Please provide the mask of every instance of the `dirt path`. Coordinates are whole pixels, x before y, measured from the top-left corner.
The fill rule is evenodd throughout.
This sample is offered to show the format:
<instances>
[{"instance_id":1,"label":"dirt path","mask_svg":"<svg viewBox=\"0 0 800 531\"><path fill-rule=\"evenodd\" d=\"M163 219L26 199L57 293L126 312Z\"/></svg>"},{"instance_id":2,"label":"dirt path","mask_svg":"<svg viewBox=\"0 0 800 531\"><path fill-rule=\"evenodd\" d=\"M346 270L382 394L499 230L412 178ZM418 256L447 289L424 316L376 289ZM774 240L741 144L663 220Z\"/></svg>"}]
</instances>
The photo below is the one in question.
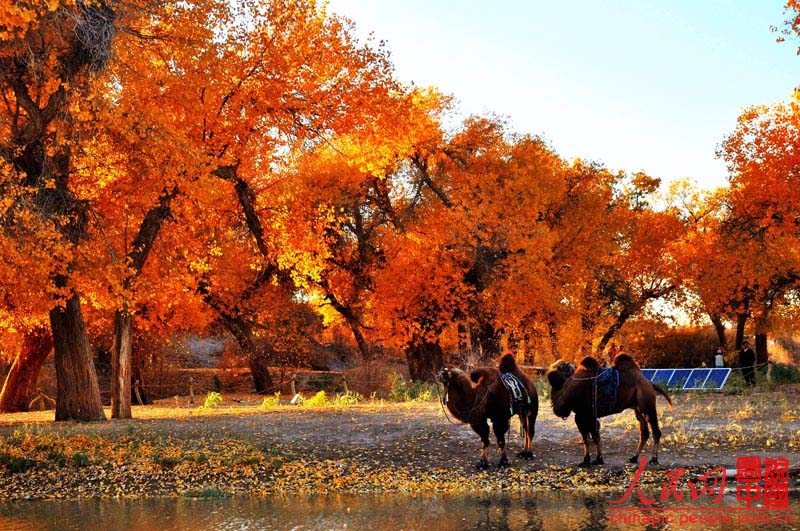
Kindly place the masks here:
<instances>
[{"instance_id":1,"label":"dirt path","mask_svg":"<svg viewBox=\"0 0 800 531\"><path fill-rule=\"evenodd\" d=\"M120 444L154 446L152 461L160 465L155 471L137 461L146 453L125 454L108 463L102 456L88 456L88 462L121 475L133 470L161 474L168 485L163 489L138 488L138 495L171 495L211 485L226 485L226 462L235 476L239 469L230 463L245 462L241 489L231 487L228 491L271 490L273 482L285 481L285 488L301 490L339 479L343 490L402 490L405 481L411 490L427 483L432 489L471 488L495 481L491 475L474 470L481 443L467 425L449 423L439 403L372 403L353 406L316 408L285 406L266 411L257 407L261 397L248 395L227 398L221 407L202 411L166 400L157 406L134 408L135 419L88 424L50 422L53 411L0 416L0 431L7 445L27 437L54 438L67 443L82 437L104 441L108 452L119 451ZM800 406L795 399L797 388L774 391L759 391L746 395L677 395L672 412L659 400L663 429L660 471L684 466L701 470L719 466L735 468L738 455L786 456L795 468L800 464ZM539 481L557 489L565 476L574 477L583 450L573 420L555 418L546 399L541 406L533 447L536 458L526 462L514 457L523 442L515 419L508 439L512 468L510 477L512 486ZM610 486L624 487L632 470L624 464L636 448L639 428L631 411L603 421L602 433L606 466L595 469L595 476ZM89 474L93 471L38 462L29 471L0 473L0 493L13 498L27 491L11 487L24 482L29 489L36 487L37 474ZM256 448L260 454L245 461L229 457L214 461L216 455L235 445L240 456ZM323 471L318 483L310 474L286 467L290 464ZM189 457L203 451L208 461L199 465ZM220 476L202 476L213 462ZM178 452L172 462L163 457L178 447ZM170 484L170 475L184 479ZM490 462L498 460L493 446ZM115 495L126 496L131 492L123 489ZM135 455L137 465L125 461Z\"/></svg>"}]
</instances>

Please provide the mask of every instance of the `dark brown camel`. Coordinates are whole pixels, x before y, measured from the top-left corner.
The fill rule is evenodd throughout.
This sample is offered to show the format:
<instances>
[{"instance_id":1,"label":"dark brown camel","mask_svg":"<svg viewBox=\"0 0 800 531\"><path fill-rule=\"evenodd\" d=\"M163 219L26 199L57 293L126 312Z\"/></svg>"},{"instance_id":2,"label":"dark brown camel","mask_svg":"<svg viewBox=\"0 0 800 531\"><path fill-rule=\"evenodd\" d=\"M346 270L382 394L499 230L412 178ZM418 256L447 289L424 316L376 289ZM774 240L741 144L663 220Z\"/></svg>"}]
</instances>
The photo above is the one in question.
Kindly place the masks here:
<instances>
[{"instance_id":1,"label":"dark brown camel","mask_svg":"<svg viewBox=\"0 0 800 531\"><path fill-rule=\"evenodd\" d=\"M584 450L584 458L581 466L590 466L589 438L590 434L596 446L596 459L590 464L603 464L598 417L615 414L627 409L633 409L639 422L640 432L639 444L636 453L628 462L638 463L639 456L650 436L649 424L653 431L654 451L650 463L658 465L658 452L661 435L656 406L656 392L664 396L672 408L671 398L663 388L647 380L632 357L626 354L617 354L611 366L618 371L619 381L615 401L607 407L598 407L597 392L594 385L601 370L599 363L590 356L585 357L577 367L564 361L555 362L546 374L552 389L551 393L553 410L556 415L565 419L574 411L576 424L583 438Z\"/></svg>"},{"instance_id":2,"label":"dark brown camel","mask_svg":"<svg viewBox=\"0 0 800 531\"><path fill-rule=\"evenodd\" d=\"M458 369L444 369L440 374L439 379L445 386L444 404L455 418L469 425L480 437L483 444L482 456L476 467L482 470L488 469L489 421L491 422L501 455L498 465L500 468L509 466L505 445L505 436L508 431L511 417L518 412L524 436L523 450L516 455L521 458L528 459L534 458L530 448L535 429L535 423L538 412L538 397L536 389L529 377L520 370L511 354L502 357L498 368L490 367L480 367L473 370L469 375ZM528 395L518 409L512 412L512 393L504 382L503 374L510 374L517 378L524 387Z\"/></svg>"}]
</instances>

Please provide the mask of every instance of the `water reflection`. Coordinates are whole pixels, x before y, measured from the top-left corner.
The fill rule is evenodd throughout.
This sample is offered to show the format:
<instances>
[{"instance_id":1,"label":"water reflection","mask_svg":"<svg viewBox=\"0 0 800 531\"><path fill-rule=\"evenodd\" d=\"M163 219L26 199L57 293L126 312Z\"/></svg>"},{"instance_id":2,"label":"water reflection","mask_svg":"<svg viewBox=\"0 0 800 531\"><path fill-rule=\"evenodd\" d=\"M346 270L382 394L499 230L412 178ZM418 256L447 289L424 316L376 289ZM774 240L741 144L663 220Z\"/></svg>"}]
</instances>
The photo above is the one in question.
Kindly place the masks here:
<instances>
[{"instance_id":1,"label":"water reflection","mask_svg":"<svg viewBox=\"0 0 800 531\"><path fill-rule=\"evenodd\" d=\"M371 496L319 496L315 497L262 499L238 498L205 500L183 499L60 502L52 501L21 502L0 504L0 529L16 531L43 530L106 530L168 531L191 530L274 530L321 531L333 530L404 531L424 530L439 531L491 530L502 531L587 529L592 530L689 528L709 529L708 525L676 525L618 524L609 519L613 512L605 497L578 496L561 492L544 492L529 496L407 496L393 495ZM797 529L797 524L758 524L760 530ZM800 523L800 501L792 498L792 517ZM726 530L753 529L751 525L724 526ZM727 500L733 506L736 500Z\"/></svg>"}]
</instances>

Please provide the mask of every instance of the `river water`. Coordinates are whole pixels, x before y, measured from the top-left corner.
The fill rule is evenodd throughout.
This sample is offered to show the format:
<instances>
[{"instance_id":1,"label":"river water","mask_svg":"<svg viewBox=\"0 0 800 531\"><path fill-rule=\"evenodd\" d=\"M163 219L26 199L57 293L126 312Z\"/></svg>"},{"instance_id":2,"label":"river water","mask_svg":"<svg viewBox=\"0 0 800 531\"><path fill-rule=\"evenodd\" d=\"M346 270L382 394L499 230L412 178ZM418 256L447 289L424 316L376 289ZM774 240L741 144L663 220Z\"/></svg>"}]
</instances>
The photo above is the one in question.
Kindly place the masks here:
<instances>
[{"instance_id":1,"label":"river water","mask_svg":"<svg viewBox=\"0 0 800 531\"><path fill-rule=\"evenodd\" d=\"M540 530L671 529L777 530L800 529L800 498L791 498L789 511L748 510L731 495L719 503L702 506L686 504L664 506L664 512L641 511L629 505L623 512L610 502L611 497L592 497L549 491L531 495L487 496L410 496L394 495L324 496L262 499L241 497L208 499L175 498L148 500L33 501L0 503L0 529L7 531L52 530L176 531L181 530L279 530L315 531L319 530L394 531Z\"/></svg>"}]
</instances>

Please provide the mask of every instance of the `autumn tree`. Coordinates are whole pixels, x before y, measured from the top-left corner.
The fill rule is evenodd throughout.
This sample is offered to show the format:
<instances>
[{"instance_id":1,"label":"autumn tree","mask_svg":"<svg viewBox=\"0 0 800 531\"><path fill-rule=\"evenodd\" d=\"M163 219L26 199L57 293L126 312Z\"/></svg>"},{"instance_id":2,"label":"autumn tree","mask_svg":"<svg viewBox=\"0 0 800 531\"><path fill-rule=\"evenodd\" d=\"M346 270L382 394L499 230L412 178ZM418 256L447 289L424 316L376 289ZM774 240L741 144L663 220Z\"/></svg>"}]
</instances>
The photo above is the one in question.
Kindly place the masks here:
<instances>
[{"instance_id":1,"label":"autumn tree","mask_svg":"<svg viewBox=\"0 0 800 531\"><path fill-rule=\"evenodd\" d=\"M0 154L4 161L4 182L19 191L6 210L6 227L14 227L17 221L34 216L50 236L49 254L53 256L48 283L40 287L53 296L49 317L54 345L58 385L56 419L103 420L104 416L80 304L80 297L71 281L71 275L77 252L88 231L89 213L86 202L75 193L72 176L74 171L73 148L85 131L80 117L74 116L71 105L75 98L86 96L95 73L105 68L117 24L115 11L106 2L58 2L4 5L0 14L0 90L4 103L0 125Z\"/></svg>"},{"instance_id":2,"label":"autumn tree","mask_svg":"<svg viewBox=\"0 0 800 531\"><path fill-rule=\"evenodd\" d=\"M127 246L116 324L115 345L128 346L136 296L130 290L165 219L170 218L176 199L206 205L206 213L171 228L184 232L186 245L195 247L188 265L196 275L195 288L233 335L249 360L257 391L273 388L264 351L256 351L252 320L241 316L250 297L277 281L291 293L290 276L281 274L280 256L275 243L279 229L268 217L277 170L300 151L308 150L334 136L355 131L374 116L394 85L384 51L354 44L349 22L327 14L314 2L272 2L267 7L255 2L199 2L166 6L164 13L149 18L150 26L137 32L151 36L144 45L118 48L113 70L114 83L107 96L112 121L124 123L128 134L115 134L116 142L143 139L142 144L123 148L139 161L125 161L125 167L136 167L143 176L152 176L145 189L152 191L138 202L142 217L134 243ZM236 275L210 270L213 257L201 255L220 246L202 234L216 227L206 219L214 209L228 213L219 217L237 233L227 241L238 241L245 253L244 264L255 264L249 285L238 285ZM114 394L124 403L128 378L122 377ZM120 353L114 366L125 375L129 357Z\"/></svg>"},{"instance_id":3,"label":"autumn tree","mask_svg":"<svg viewBox=\"0 0 800 531\"><path fill-rule=\"evenodd\" d=\"M800 99L796 93L789 102L772 106L759 106L748 109L740 116L736 129L722 143L719 154L726 162L730 172L729 215L723 222L722 231L743 257L739 283L739 290L744 312L751 313L754 320L757 354L760 362L767 360L767 336L770 326L770 319L776 308L791 301L791 295L800 285L800 256L797 252L800 233L800 195L797 169L800 165L796 148L800 143Z\"/></svg>"},{"instance_id":4,"label":"autumn tree","mask_svg":"<svg viewBox=\"0 0 800 531\"><path fill-rule=\"evenodd\" d=\"M722 222L728 214L728 206L725 200L726 189L708 190L698 189L685 179L671 183L666 199L686 227L686 233L674 248L674 257L677 262L685 293L682 308L693 321L701 322L705 319L710 320L716 332L718 344L727 350L726 322L736 323L736 348L740 346L749 313L747 309L747 301L742 299L739 284L742 266L747 257L731 239L725 237L722 231Z\"/></svg>"},{"instance_id":5,"label":"autumn tree","mask_svg":"<svg viewBox=\"0 0 800 531\"><path fill-rule=\"evenodd\" d=\"M376 291L382 304L373 305L383 316L382 322L405 350L413 378L430 379L443 361L442 342L444 335L457 336L463 349L468 341L487 359L499 352L501 336L510 316L506 302L510 289L518 290L521 286L510 284L511 273L518 268L540 269L542 257L549 252L548 234L539 217L554 189L558 189L559 160L541 140L527 137L515 138L496 120L476 118L468 121L448 138L423 146L411 155L408 177L410 196L418 199L404 232L393 234L385 243L387 266L378 277Z\"/></svg>"}]
</instances>

